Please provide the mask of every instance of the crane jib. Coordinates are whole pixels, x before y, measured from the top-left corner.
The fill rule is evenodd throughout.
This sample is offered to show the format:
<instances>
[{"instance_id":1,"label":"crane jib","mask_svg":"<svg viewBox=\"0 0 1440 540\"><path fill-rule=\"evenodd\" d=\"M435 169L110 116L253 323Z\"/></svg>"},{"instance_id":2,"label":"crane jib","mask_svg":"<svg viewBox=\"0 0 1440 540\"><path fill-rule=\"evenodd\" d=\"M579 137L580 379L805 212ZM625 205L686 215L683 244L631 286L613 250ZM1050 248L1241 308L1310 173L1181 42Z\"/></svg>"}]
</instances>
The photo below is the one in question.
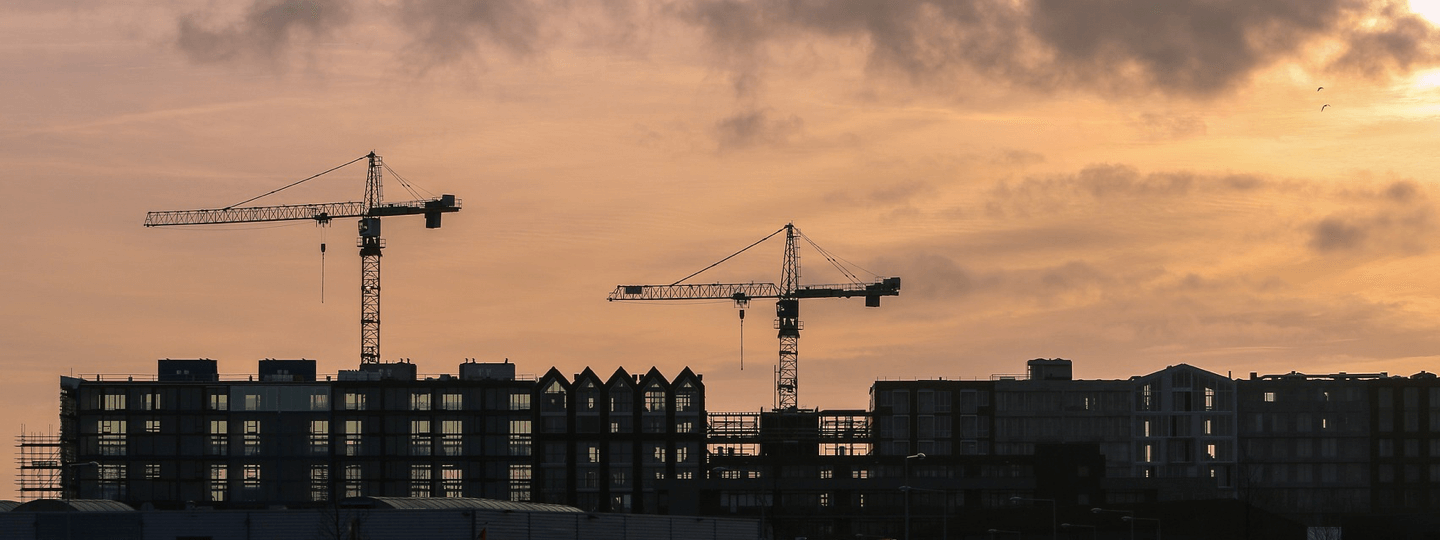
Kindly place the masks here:
<instances>
[{"instance_id":1,"label":"crane jib","mask_svg":"<svg viewBox=\"0 0 1440 540\"><path fill-rule=\"evenodd\" d=\"M425 214L427 228L438 228L440 214L459 211L462 202L452 195L444 195L438 198L394 203L387 203L366 210L364 202L358 201L332 203L170 211L147 212L144 226L193 225L300 220L326 221L336 218L359 217L380 217Z\"/></svg>"},{"instance_id":2,"label":"crane jib","mask_svg":"<svg viewBox=\"0 0 1440 540\"><path fill-rule=\"evenodd\" d=\"M900 278L894 277L871 283L862 283L802 286L789 295L783 294L779 286L773 283L646 285L620 285L609 295L608 300L700 300L778 298L784 297L803 298L841 298L861 296L866 297L867 306L874 307L878 306L880 296L895 296L899 294Z\"/></svg>"}]
</instances>

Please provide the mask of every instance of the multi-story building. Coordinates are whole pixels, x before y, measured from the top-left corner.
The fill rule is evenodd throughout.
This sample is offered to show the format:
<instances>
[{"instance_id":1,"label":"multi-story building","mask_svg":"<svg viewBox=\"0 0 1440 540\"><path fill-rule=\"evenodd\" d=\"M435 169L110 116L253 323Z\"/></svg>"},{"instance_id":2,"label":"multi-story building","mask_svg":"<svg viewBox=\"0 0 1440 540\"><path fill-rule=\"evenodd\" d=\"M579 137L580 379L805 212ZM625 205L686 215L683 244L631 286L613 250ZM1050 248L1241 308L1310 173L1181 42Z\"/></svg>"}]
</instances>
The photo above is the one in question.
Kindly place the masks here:
<instances>
[{"instance_id":1,"label":"multi-story building","mask_svg":"<svg viewBox=\"0 0 1440 540\"><path fill-rule=\"evenodd\" d=\"M1027 374L976 380L881 380L871 385L869 409L706 413L704 380L687 368L671 380L655 369L636 375L620 369L605 378L589 369L568 378L554 368L540 377L516 377L514 365L467 362L454 375L418 376L412 363L375 364L318 380L313 361L262 360L258 375L221 378L213 360L163 360L157 376L108 380L63 377L59 464L66 496L113 499L160 508L193 505L236 508L278 505L322 507L346 497L472 497L570 505L585 511L730 515L758 518L770 536L824 538L901 535L913 525L917 534L935 536L946 530L1041 529L1045 519L1095 520L1092 507L1151 512L1176 501L1225 500L1263 511L1230 520L1246 530L1269 511L1312 526L1333 527L1359 515L1383 513L1419 515L1440 510L1440 382L1432 375L1256 375L1241 381L1183 364L1123 380L1077 380L1067 359L1029 360Z\"/></svg>"},{"instance_id":2,"label":"multi-story building","mask_svg":"<svg viewBox=\"0 0 1440 540\"><path fill-rule=\"evenodd\" d=\"M687 370L671 382L655 370L641 378L618 372L603 386L589 370L572 383L553 370L538 381L516 378L513 363L461 363L459 374L418 377L413 363L372 364L317 381L313 361L261 360L258 376L222 381L213 360L160 360L158 377L116 380L62 378L62 444L65 488L72 497L121 500L138 507L317 505L348 497L470 497L572 504L586 510L655 512L659 507L652 479L695 476L701 458L704 397L700 377Z\"/></svg>"},{"instance_id":3,"label":"multi-story building","mask_svg":"<svg viewBox=\"0 0 1440 540\"><path fill-rule=\"evenodd\" d=\"M1283 375L1252 376L1247 380L1237 381L1239 414L1237 418L1241 444L1237 456L1238 497L1252 505L1316 525L1337 525L1340 516L1368 512L1371 507L1371 420L1370 386L1385 374L1359 374L1307 375L1294 372Z\"/></svg>"}]
</instances>

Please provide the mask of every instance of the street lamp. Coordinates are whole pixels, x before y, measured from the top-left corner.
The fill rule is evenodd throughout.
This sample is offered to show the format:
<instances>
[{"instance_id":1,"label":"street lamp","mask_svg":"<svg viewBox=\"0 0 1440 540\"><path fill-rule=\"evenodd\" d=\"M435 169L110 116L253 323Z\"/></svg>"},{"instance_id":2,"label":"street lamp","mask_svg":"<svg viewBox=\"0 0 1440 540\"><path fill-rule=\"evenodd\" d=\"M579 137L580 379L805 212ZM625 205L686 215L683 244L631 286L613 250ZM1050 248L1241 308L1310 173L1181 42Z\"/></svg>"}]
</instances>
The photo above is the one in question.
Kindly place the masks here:
<instances>
[{"instance_id":1,"label":"street lamp","mask_svg":"<svg viewBox=\"0 0 1440 540\"><path fill-rule=\"evenodd\" d=\"M1159 518L1146 518L1136 517L1132 515L1122 516L1122 520L1123 520L1131 523L1132 531L1132 538L1133 536L1133 526L1135 521L1151 521L1155 523L1156 533L1156 540L1161 540L1161 524Z\"/></svg>"},{"instance_id":2,"label":"street lamp","mask_svg":"<svg viewBox=\"0 0 1440 540\"><path fill-rule=\"evenodd\" d=\"M1097 539L1097 527L1091 525L1075 524L1065 523L1061 523L1059 527L1067 529L1078 528L1087 528L1091 530L1092 536L1092 540Z\"/></svg>"},{"instance_id":3,"label":"street lamp","mask_svg":"<svg viewBox=\"0 0 1440 540\"><path fill-rule=\"evenodd\" d=\"M942 517L942 540L948 539L948 490L942 490L918 488L907 486L901 486L900 490L907 493L906 497L907 509L906 519L908 528L909 517L908 508L908 491L915 491L942 493L941 513Z\"/></svg>"},{"instance_id":4,"label":"street lamp","mask_svg":"<svg viewBox=\"0 0 1440 540\"><path fill-rule=\"evenodd\" d=\"M1130 540L1134 540L1135 536L1133 517L1133 511L1127 510L1113 510L1098 508L1092 508L1091 511L1096 514L1105 513L1119 513L1126 515L1121 518L1130 524Z\"/></svg>"},{"instance_id":5,"label":"street lamp","mask_svg":"<svg viewBox=\"0 0 1440 540\"><path fill-rule=\"evenodd\" d=\"M910 540L909 494L910 488L907 484L899 487L904 494L904 509L905 513L904 534L904 540ZM904 460L904 479L908 484L909 476L909 464L911 459L923 460L927 456L923 453L917 453L917 454L906 456Z\"/></svg>"},{"instance_id":6,"label":"street lamp","mask_svg":"<svg viewBox=\"0 0 1440 540\"><path fill-rule=\"evenodd\" d=\"M1052 540L1058 540L1058 530L1057 507L1056 501L1053 499L1029 498L1014 496L1010 500L1017 503L1022 501L1035 502L1047 502L1051 504L1052 508Z\"/></svg>"},{"instance_id":7,"label":"street lamp","mask_svg":"<svg viewBox=\"0 0 1440 540\"><path fill-rule=\"evenodd\" d=\"M74 478L71 483L75 486L74 494L76 496L66 498L78 498L80 484L78 476L78 472L67 470L68 475ZM75 467L90 466L95 466L98 470L100 464L96 461L89 461L64 464L67 469ZM66 491L62 489L62 499Z\"/></svg>"}]
</instances>

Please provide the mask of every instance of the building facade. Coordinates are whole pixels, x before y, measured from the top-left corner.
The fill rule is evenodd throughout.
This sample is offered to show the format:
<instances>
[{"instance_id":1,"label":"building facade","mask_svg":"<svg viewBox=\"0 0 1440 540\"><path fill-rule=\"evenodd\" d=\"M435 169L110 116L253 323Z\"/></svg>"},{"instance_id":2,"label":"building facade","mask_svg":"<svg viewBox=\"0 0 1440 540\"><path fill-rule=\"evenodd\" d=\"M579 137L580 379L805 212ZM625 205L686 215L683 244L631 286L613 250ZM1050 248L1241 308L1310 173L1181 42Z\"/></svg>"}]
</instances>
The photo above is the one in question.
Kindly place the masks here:
<instances>
[{"instance_id":1,"label":"building facade","mask_svg":"<svg viewBox=\"0 0 1440 540\"><path fill-rule=\"evenodd\" d=\"M688 369L672 382L655 370L639 378L618 371L602 386L589 370L571 382L553 370L538 380L517 378L513 364L464 363L457 374L418 378L413 363L375 364L317 381L313 361L262 361L258 375L241 380L220 380L213 360L161 360L159 374L151 380L62 379L62 442L64 491L71 497L119 500L139 507L176 508L199 505L229 508L326 505L338 499L366 496L403 497L466 497L570 504L585 510L656 512L653 479L695 475L702 457L703 384Z\"/></svg>"}]
</instances>

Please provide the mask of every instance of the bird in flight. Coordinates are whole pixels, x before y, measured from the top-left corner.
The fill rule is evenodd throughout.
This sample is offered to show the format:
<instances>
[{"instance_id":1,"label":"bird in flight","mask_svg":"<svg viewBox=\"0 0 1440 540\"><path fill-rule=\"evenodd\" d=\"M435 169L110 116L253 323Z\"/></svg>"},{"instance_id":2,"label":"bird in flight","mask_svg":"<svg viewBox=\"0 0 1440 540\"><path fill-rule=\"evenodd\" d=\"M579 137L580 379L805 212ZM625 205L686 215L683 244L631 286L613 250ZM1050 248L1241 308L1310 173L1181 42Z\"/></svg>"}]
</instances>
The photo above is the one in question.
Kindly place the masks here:
<instances>
[{"instance_id":1,"label":"bird in flight","mask_svg":"<svg viewBox=\"0 0 1440 540\"><path fill-rule=\"evenodd\" d=\"M1326 105L1323 105L1321 110L1322 112L1326 109L1325 108L1329 106L1329 104L1324 104Z\"/></svg>"},{"instance_id":2,"label":"bird in flight","mask_svg":"<svg viewBox=\"0 0 1440 540\"><path fill-rule=\"evenodd\" d=\"M1323 89L1323 86L1317 88L1317 92Z\"/></svg>"}]
</instances>

